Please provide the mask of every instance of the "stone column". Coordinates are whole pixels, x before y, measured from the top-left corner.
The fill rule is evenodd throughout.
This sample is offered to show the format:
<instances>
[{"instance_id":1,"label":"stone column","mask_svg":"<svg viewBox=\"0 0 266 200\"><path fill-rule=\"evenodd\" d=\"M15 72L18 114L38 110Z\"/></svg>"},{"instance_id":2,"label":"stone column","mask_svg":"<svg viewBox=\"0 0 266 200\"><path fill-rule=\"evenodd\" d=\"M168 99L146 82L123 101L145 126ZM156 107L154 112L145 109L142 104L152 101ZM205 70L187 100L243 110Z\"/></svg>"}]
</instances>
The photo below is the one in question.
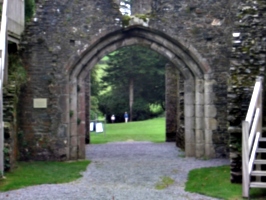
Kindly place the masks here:
<instances>
[{"instance_id":1,"label":"stone column","mask_svg":"<svg viewBox=\"0 0 266 200\"><path fill-rule=\"evenodd\" d=\"M77 108L77 82L76 78L73 78L70 83L70 116L71 114L70 121L70 129L69 138L70 144L69 142L70 150L69 156L70 160L78 159L77 158L77 121L78 117Z\"/></svg>"},{"instance_id":2,"label":"stone column","mask_svg":"<svg viewBox=\"0 0 266 200\"><path fill-rule=\"evenodd\" d=\"M85 80L85 92L86 96L85 94L86 106L86 133L85 140L86 144L89 144L90 142L90 92L91 88L90 79L90 75L89 73Z\"/></svg>"},{"instance_id":3,"label":"stone column","mask_svg":"<svg viewBox=\"0 0 266 200\"><path fill-rule=\"evenodd\" d=\"M185 138L184 121L184 79L181 75L180 77L179 84L179 108L178 106L179 113L178 111L179 119L179 125L176 136L176 146L182 149L183 150L185 150Z\"/></svg>"},{"instance_id":4,"label":"stone column","mask_svg":"<svg viewBox=\"0 0 266 200\"><path fill-rule=\"evenodd\" d=\"M195 82L193 78L191 76L190 78L185 80L184 85L184 106L185 126L185 152L187 157L194 157L195 155Z\"/></svg>"},{"instance_id":5,"label":"stone column","mask_svg":"<svg viewBox=\"0 0 266 200\"><path fill-rule=\"evenodd\" d=\"M195 102L195 124L196 122L195 130L196 150L195 152L197 157L199 158L204 156L205 152L205 146L204 127L204 80L200 79L196 79L196 83Z\"/></svg>"},{"instance_id":6,"label":"stone column","mask_svg":"<svg viewBox=\"0 0 266 200\"><path fill-rule=\"evenodd\" d=\"M77 129L77 153L78 159L84 159L85 157L85 144L86 126L86 104L85 87L84 80L79 80L78 87L77 85L78 104L78 110Z\"/></svg>"},{"instance_id":7,"label":"stone column","mask_svg":"<svg viewBox=\"0 0 266 200\"><path fill-rule=\"evenodd\" d=\"M174 142L176 141L176 137L177 131L179 127L179 77L179 73L176 67L175 67L171 64L167 64L165 67L165 82L166 90L165 92L166 98L165 102L166 106L166 141L169 142Z\"/></svg>"},{"instance_id":8,"label":"stone column","mask_svg":"<svg viewBox=\"0 0 266 200\"><path fill-rule=\"evenodd\" d=\"M216 120L217 115L217 111L214 101L215 94L213 90L213 86L215 83L215 81L213 80L208 80L208 75L205 75L205 83L204 98L205 102L204 109L205 131L205 155L207 158L211 158L215 157L215 152L213 144L213 131L217 130L217 118Z\"/></svg>"},{"instance_id":9,"label":"stone column","mask_svg":"<svg viewBox=\"0 0 266 200\"><path fill-rule=\"evenodd\" d=\"M62 81L59 86L61 92L63 93L60 95L59 103L59 107L62 112L61 124L58 129L58 137L60 141L58 147L58 154L61 160L65 160L63 159L69 160L69 152L70 148L69 144L70 124L70 110L69 85L69 77L67 77L66 80ZM51 84L48 86L51 94L56 92L55 88L53 84Z\"/></svg>"}]
</instances>

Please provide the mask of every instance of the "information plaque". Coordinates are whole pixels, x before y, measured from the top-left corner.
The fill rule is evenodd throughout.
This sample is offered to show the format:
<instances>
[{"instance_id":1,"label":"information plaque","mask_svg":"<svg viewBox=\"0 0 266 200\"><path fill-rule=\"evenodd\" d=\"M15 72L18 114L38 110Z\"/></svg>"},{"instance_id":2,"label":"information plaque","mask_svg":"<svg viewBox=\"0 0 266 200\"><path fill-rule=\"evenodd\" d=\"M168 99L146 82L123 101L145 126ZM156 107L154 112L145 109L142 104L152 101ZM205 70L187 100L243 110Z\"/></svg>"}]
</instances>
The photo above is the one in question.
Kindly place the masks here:
<instances>
[{"instance_id":1,"label":"information plaque","mask_svg":"<svg viewBox=\"0 0 266 200\"><path fill-rule=\"evenodd\" d=\"M33 100L33 108L47 108L47 98L36 98L34 99Z\"/></svg>"}]
</instances>

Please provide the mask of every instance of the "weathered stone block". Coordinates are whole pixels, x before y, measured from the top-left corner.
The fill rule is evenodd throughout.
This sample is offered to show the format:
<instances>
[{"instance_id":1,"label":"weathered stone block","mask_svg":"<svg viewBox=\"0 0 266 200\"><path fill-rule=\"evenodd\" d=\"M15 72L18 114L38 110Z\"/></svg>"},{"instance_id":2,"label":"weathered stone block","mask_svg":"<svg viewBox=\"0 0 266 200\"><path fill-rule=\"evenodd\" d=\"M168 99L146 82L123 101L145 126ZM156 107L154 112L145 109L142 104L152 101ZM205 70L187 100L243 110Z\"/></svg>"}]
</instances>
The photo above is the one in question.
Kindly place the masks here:
<instances>
[{"instance_id":1,"label":"weathered stone block","mask_svg":"<svg viewBox=\"0 0 266 200\"><path fill-rule=\"evenodd\" d=\"M195 138L196 140L195 136L195 132L194 129L185 129L185 138L187 142L188 140L188 143L195 144Z\"/></svg>"},{"instance_id":2,"label":"weathered stone block","mask_svg":"<svg viewBox=\"0 0 266 200\"><path fill-rule=\"evenodd\" d=\"M215 152L215 151L212 144L205 144L205 155L206 157L212 159L210 158L215 158L216 157Z\"/></svg>"},{"instance_id":3,"label":"weathered stone block","mask_svg":"<svg viewBox=\"0 0 266 200\"><path fill-rule=\"evenodd\" d=\"M86 155L84 154L86 154L85 141L85 134L84 136L80 136L79 138L78 153L79 159L85 159Z\"/></svg>"},{"instance_id":4,"label":"weathered stone block","mask_svg":"<svg viewBox=\"0 0 266 200\"><path fill-rule=\"evenodd\" d=\"M215 93L211 92L213 93L204 93L204 97L205 105L213 105L215 101Z\"/></svg>"},{"instance_id":5,"label":"weathered stone block","mask_svg":"<svg viewBox=\"0 0 266 200\"><path fill-rule=\"evenodd\" d=\"M205 143L205 134L204 130L195 130L196 139L196 143L203 144Z\"/></svg>"},{"instance_id":6,"label":"weathered stone block","mask_svg":"<svg viewBox=\"0 0 266 200\"><path fill-rule=\"evenodd\" d=\"M185 153L186 157L194 157L195 155L195 143L185 143Z\"/></svg>"},{"instance_id":7,"label":"weathered stone block","mask_svg":"<svg viewBox=\"0 0 266 200\"><path fill-rule=\"evenodd\" d=\"M70 147L70 151L69 158L71 160L77 160L78 158L78 148L76 147Z\"/></svg>"},{"instance_id":8,"label":"weathered stone block","mask_svg":"<svg viewBox=\"0 0 266 200\"><path fill-rule=\"evenodd\" d=\"M196 110L195 115L197 117L202 117L203 119L204 115L204 106L202 105L195 105Z\"/></svg>"},{"instance_id":9,"label":"weathered stone block","mask_svg":"<svg viewBox=\"0 0 266 200\"><path fill-rule=\"evenodd\" d=\"M76 147L78 144L78 136L72 136L70 139L70 143L71 141L70 146L72 147Z\"/></svg>"},{"instance_id":10,"label":"weathered stone block","mask_svg":"<svg viewBox=\"0 0 266 200\"><path fill-rule=\"evenodd\" d=\"M190 117L185 117L185 130L195 129L195 122L194 118Z\"/></svg>"},{"instance_id":11,"label":"weathered stone block","mask_svg":"<svg viewBox=\"0 0 266 200\"><path fill-rule=\"evenodd\" d=\"M77 135L77 124L78 122L73 120L74 122L70 124L70 135L73 136Z\"/></svg>"},{"instance_id":12,"label":"weathered stone block","mask_svg":"<svg viewBox=\"0 0 266 200\"><path fill-rule=\"evenodd\" d=\"M217 120L214 118L206 118L204 119L205 123L205 129L210 130L216 130L217 128Z\"/></svg>"},{"instance_id":13,"label":"weathered stone block","mask_svg":"<svg viewBox=\"0 0 266 200\"><path fill-rule=\"evenodd\" d=\"M189 105L191 106L186 105L184 109L185 109L184 112L184 114L186 118L194 117L195 115L195 109L194 105Z\"/></svg>"},{"instance_id":14,"label":"weathered stone block","mask_svg":"<svg viewBox=\"0 0 266 200\"><path fill-rule=\"evenodd\" d=\"M67 138L68 134L68 125L66 124L62 124L59 128L58 133L58 137L63 138L61 139L66 138Z\"/></svg>"},{"instance_id":15,"label":"weathered stone block","mask_svg":"<svg viewBox=\"0 0 266 200\"><path fill-rule=\"evenodd\" d=\"M206 128L204 132L205 140L205 144L212 144L213 143L212 139L213 135L213 131L211 130L206 130Z\"/></svg>"},{"instance_id":16,"label":"weathered stone block","mask_svg":"<svg viewBox=\"0 0 266 200\"><path fill-rule=\"evenodd\" d=\"M196 93L195 97L196 96L195 104L198 105L202 105L204 102L204 94L202 93Z\"/></svg>"},{"instance_id":17,"label":"weathered stone block","mask_svg":"<svg viewBox=\"0 0 266 200\"><path fill-rule=\"evenodd\" d=\"M195 129L198 130L204 130L205 126L204 125L204 118L202 117L196 117L195 120Z\"/></svg>"},{"instance_id":18,"label":"weathered stone block","mask_svg":"<svg viewBox=\"0 0 266 200\"><path fill-rule=\"evenodd\" d=\"M204 108L205 113L205 117L216 117L217 115L217 109L215 105L205 105Z\"/></svg>"},{"instance_id":19,"label":"weathered stone block","mask_svg":"<svg viewBox=\"0 0 266 200\"><path fill-rule=\"evenodd\" d=\"M196 143L196 147L195 150L196 156L197 158L201 158L205 156L205 144L203 143Z\"/></svg>"}]
</instances>

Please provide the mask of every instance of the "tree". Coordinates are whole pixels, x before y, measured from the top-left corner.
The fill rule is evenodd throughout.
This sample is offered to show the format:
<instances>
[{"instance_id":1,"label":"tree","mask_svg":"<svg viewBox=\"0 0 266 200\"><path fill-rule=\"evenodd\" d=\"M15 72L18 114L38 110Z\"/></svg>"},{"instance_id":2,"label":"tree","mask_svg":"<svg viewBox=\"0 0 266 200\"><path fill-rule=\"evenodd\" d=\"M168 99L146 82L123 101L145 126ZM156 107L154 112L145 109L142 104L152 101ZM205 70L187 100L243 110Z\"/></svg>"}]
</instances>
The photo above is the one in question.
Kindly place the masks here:
<instances>
[{"instance_id":1,"label":"tree","mask_svg":"<svg viewBox=\"0 0 266 200\"><path fill-rule=\"evenodd\" d=\"M101 78L104 84L103 89L109 86L113 87L112 88L112 96L109 95L108 99L113 98L118 99L123 96L123 101L128 101L128 105L124 110L119 112L125 112L128 107L130 120L135 119L142 119L149 117L149 105L152 104L163 105L164 99L165 99L164 92L164 68L167 60L155 52L141 46L129 46L120 49L107 56L110 58L107 63L108 67L106 70L106 75ZM134 105L135 103L135 98L139 101L138 106ZM102 104L101 108L104 108Z\"/></svg>"},{"instance_id":2,"label":"tree","mask_svg":"<svg viewBox=\"0 0 266 200\"><path fill-rule=\"evenodd\" d=\"M25 0L25 17L26 21L29 21L32 17L35 11L35 0Z\"/></svg>"},{"instance_id":3,"label":"tree","mask_svg":"<svg viewBox=\"0 0 266 200\"><path fill-rule=\"evenodd\" d=\"M97 71L99 67L97 64L91 71L90 76L91 87L90 94L91 95L90 100L90 117L91 119L95 119L95 117L100 115L101 113L98 106L99 105L99 101L98 98L100 89L99 78L97 72Z\"/></svg>"}]
</instances>

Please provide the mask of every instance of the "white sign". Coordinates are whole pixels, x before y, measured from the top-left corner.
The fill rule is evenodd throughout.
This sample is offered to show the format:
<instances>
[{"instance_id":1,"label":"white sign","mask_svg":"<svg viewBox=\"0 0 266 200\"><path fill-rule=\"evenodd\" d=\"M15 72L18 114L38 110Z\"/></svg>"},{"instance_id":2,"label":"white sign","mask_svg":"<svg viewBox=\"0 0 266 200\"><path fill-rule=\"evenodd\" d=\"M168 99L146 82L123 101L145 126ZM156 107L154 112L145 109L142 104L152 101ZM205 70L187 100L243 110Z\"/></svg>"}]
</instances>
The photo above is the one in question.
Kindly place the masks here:
<instances>
[{"instance_id":1,"label":"white sign","mask_svg":"<svg viewBox=\"0 0 266 200\"><path fill-rule=\"evenodd\" d=\"M103 132L103 123L96 123L96 132Z\"/></svg>"},{"instance_id":2,"label":"white sign","mask_svg":"<svg viewBox=\"0 0 266 200\"><path fill-rule=\"evenodd\" d=\"M90 131L94 131L94 122L90 122Z\"/></svg>"}]
</instances>

